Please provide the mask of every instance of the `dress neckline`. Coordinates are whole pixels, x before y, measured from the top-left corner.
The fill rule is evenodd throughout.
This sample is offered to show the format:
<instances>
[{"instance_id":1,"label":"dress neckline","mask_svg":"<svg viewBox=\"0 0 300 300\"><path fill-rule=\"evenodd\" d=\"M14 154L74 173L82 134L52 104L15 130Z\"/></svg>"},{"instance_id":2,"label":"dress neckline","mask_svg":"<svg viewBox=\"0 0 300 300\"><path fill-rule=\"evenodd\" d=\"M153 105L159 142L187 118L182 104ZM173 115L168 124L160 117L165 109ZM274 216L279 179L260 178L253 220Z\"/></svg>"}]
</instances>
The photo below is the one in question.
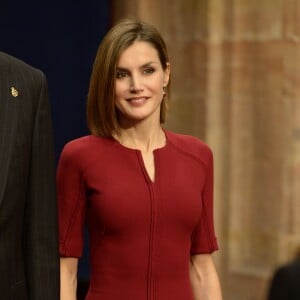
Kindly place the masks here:
<instances>
[{"instance_id":1,"label":"dress neckline","mask_svg":"<svg viewBox=\"0 0 300 300\"><path fill-rule=\"evenodd\" d=\"M128 147L122 144L116 139L113 137L108 138L112 141L112 143L123 149L130 151L139 152L141 153L143 151L139 150L141 149L135 148ZM163 146L153 149L153 153L164 149L168 147L169 143L169 138L167 132L163 127L162 129L165 136L165 142Z\"/></svg>"}]
</instances>

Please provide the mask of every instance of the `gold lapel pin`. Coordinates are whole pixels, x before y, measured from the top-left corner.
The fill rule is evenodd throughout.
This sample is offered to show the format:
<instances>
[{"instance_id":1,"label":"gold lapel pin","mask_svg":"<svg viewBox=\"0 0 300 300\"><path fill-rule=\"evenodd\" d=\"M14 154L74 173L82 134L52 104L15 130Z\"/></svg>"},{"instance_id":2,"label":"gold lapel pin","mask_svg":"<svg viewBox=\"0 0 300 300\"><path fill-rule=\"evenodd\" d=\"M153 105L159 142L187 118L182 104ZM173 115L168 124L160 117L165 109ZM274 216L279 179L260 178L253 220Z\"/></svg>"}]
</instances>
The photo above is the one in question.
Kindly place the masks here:
<instances>
[{"instance_id":1,"label":"gold lapel pin","mask_svg":"<svg viewBox=\"0 0 300 300\"><path fill-rule=\"evenodd\" d=\"M17 97L19 93L18 92L14 87L11 87L11 93L13 97Z\"/></svg>"}]
</instances>

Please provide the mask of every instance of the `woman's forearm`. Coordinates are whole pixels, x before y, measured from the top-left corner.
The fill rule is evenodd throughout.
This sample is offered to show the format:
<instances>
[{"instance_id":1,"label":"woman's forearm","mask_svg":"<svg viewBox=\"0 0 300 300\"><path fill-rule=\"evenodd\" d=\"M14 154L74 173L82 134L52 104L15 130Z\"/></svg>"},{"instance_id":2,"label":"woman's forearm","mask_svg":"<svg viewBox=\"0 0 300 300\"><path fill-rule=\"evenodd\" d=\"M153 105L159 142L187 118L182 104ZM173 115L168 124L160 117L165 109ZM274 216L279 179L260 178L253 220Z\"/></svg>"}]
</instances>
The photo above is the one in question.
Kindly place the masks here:
<instances>
[{"instance_id":1,"label":"woman's forearm","mask_svg":"<svg viewBox=\"0 0 300 300\"><path fill-rule=\"evenodd\" d=\"M191 283L194 295L194 300L222 300L221 288L216 270L213 263L211 256L208 254L203 254L191 257L190 269L190 273Z\"/></svg>"},{"instance_id":2,"label":"woman's forearm","mask_svg":"<svg viewBox=\"0 0 300 300\"><path fill-rule=\"evenodd\" d=\"M62 258L60 264L60 299L63 300L76 300L77 278L77 259L73 258Z\"/></svg>"}]
</instances>

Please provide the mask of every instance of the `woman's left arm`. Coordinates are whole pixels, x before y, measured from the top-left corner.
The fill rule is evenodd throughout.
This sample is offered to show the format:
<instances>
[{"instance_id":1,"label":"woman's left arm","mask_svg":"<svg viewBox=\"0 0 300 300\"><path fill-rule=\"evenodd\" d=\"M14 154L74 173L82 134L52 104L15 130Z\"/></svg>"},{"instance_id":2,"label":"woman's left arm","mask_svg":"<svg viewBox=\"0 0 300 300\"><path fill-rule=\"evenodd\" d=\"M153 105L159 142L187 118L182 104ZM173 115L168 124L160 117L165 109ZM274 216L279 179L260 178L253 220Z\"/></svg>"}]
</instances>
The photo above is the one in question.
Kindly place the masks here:
<instances>
[{"instance_id":1,"label":"woman's left arm","mask_svg":"<svg viewBox=\"0 0 300 300\"><path fill-rule=\"evenodd\" d=\"M190 257L190 275L191 283L195 300L222 300L221 288L216 270L213 261L211 254L197 254Z\"/></svg>"}]
</instances>

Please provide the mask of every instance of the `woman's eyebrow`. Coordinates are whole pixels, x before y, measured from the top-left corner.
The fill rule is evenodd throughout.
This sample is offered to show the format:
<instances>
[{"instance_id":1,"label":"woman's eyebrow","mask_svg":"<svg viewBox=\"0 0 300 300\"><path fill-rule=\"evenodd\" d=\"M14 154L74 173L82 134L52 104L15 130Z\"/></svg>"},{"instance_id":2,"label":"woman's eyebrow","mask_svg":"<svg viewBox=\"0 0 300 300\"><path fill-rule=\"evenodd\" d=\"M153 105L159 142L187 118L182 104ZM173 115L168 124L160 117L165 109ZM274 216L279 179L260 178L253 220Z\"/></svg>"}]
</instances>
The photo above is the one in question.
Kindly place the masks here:
<instances>
[{"instance_id":1,"label":"woman's eyebrow","mask_svg":"<svg viewBox=\"0 0 300 300\"><path fill-rule=\"evenodd\" d=\"M151 62L148 62L140 66L139 68L142 68L140 69L151 66L153 64L157 64L157 62L153 61L149 61ZM119 71L123 71L127 72L131 71L129 69L121 66L117 66L117 70Z\"/></svg>"},{"instance_id":2,"label":"woman's eyebrow","mask_svg":"<svg viewBox=\"0 0 300 300\"><path fill-rule=\"evenodd\" d=\"M119 67L115 68L118 70L116 71L122 71L126 72L129 71L127 68Z\"/></svg>"}]
</instances>

